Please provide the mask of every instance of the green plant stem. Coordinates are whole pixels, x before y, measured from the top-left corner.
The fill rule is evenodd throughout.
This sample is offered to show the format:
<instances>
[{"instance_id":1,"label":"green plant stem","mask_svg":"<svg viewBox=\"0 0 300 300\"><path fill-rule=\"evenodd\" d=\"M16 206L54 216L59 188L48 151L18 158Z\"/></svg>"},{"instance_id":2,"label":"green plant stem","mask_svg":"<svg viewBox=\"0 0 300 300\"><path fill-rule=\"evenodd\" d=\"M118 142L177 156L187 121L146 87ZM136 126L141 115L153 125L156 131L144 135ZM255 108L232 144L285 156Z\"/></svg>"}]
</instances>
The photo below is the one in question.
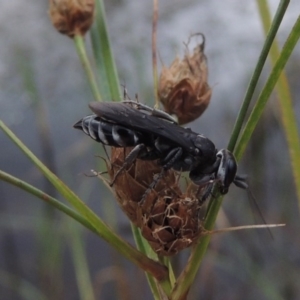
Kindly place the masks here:
<instances>
[{"instance_id":1,"label":"green plant stem","mask_svg":"<svg viewBox=\"0 0 300 300\"><path fill-rule=\"evenodd\" d=\"M0 179L13 185L37 197L59 210L63 212L81 224L88 229L97 234L97 232L93 226L83 217L81 215L58 200L54 198L40 190L27 183L24 181L5 172L0 170Z\"/></svg>"},{"instance_id":2,"label":"green plant stem","mask_svg":"<svg viewBox=\"0 0 300 300\"><path fill-rule=\"evenodd\" d=\"M252 112L246 124L243 132L240 139L235 152L236 158L239 160L244 152L246 147L255 128L261 116L267 102L280 76L283 69L299 39L300 35L300 18L299 16L285 44L279 57L278 58L264 87L258 98L258 100L254 107ZM297 155L299 156L299 151Z\"/></svg>"},{"instance_id":3,"label":"green plant stem","mask_svg":"<svg viewBox=\"0 0 300 300\"><path fill-rule=\"evenodd\" d=\"M15 293L20 296L18 298L26 300L38 299L39 300L50 300L49 296L45 295L35 286L30 282L21 278L20 277L0 269L0 276L1 288L9 289L15 292Z\"/></svg>"},{"instance_id":4,"label":"green plant stem","mask_svg":"<svg viewBox=\"0 0 300 300\"><path fill-rule=\"evenodd\" d=\"M295 182L298 198L300 208L300 155L299 157L300 150L300 146L299 133L297 127L297 123L296 116L293 109L292 99L287 79L284 70L281 75L275 88L278 96L280 107L282 121L288 145ZM270 25L270 14L267 2L266 0L257 0L257 4L259 8L260 13L265 33ZM270 59L273 67L280 53L278 44L275 40L275 42L271 49L270 54Z\"/></svg>"},{"instance_id":5,"label":"green plant stem","mask_svg":"<svg viewBox=\"0 0 300 300\"><path fill-rule=\"evenodd\" d=\"M96 11L94 24L91 29L91 37L93 52L95 59L98 75L99 80L100 78L100 85L101 93L104 99L108 101L119 101L122 99L120 91L120 86L116 66L113 58L113 54L111 48L106 24L105 15L105 11L104 4L102 0L95 0L96 7Z\"/></svg>"},{"instance_id":6,"label":"green plant stem","mask_svg":"<svg viewBox=\"0 0 300 300\"><path fill-rule=\"evenodd\" d=\"M256 66L253 74L250 80L249 85L246 92L243 103L240 110L236 121L234 127L228 146L228 150L233 151L234 149L244 121L256 86L258 82L260 76L264 65L271 47L284 15L289 4L289 0L281 0L275 15L261 52Z\"/></svg>"},{"instance_id":7,"label":"green plant stem","mask_svg":"<svg viewBox=\"0 0 300 300\"><path fill-rule=\"evenodd\" d=\"M153 251L149 244L142 236L140 231L137 227L132 224L131 223L132 230L136 244L139 250L146 255L151 258L157 260L158 258L157 254ZM169 279L174 277L174 276L171 264L166 265L163 261L163 264L167 266L169 271L169 278L167 278L163 281L159 282L159 283L165 294L169 296L171 294L172 288L172 283ZM151 290L154 298L159 300L160 298L161 300L159 289L157 285L158 284L152 276L146 273L147 280Z\"/></svg>"},{"instance_id":8,"label":"green plant stem","mask_svg":"<svg viewBox=\"0 0 300 300\"><path fill-rule=\"evenodd\" d=\"M171 300L179 300L187 293L191 286L199 269L202 260L205 254L210 241L211 235L205 235L199 239L198 243L193 247L191 254L187 263L184 269L178 278L176 286L173 291ZM222 203L222 197L217 196L214 200L212 205L211 205L207 215L206 221L204 226L207 230L211 230L213 227L219 210ZM213 194L217 192L218 191L214 191Z\"/></svg>"},{"instance_id":9,"label":"green plant stem","mask_svg":"<svg viewBox=\"0 0 300 300\"><path fill-rule=\"evenodd\" d=\"M158 12L158 0L153 0L153 10L152 29L152 58L153 78L153 84L155 103L155 107L159 109L158 89L158 79L157 60L157 32Z\"/></svg>"},{"instance_id":10,"label":"green plant stem","mask_svg":"<svg viewBox=\"0 0 300 300\"><path fill-rule=\"evenodd\" d=\"M38 168L44 175L54 186L61 194L83 217L87 219L101 237L117 250L121 254L147 272L153 275L159 281L165 280L168 276L168 272L166 267L150 259L122 239L109 228L91 209L86 206L84 202L53 173L23 144L5 124L0 119L0 127L4 132L17 146Z\"/></svg>"},{"instance_id":11,"label":"green plant stem","mask_svg":"<svg viewBox=\"0 0 300 300\"><path fill-rule=\"evenodd\" d=\"M73 263L75 268L75 272L77 280L77 284L80 297L80 299L85 300L95 300L95 296L94 294L92 281L89 270L88 265L87 259L84 247L81 231L77 224L72 223L68 220L68 225L69 231L68 238L70 239L71 245L70 249L73 257Z\"/></svg>"},{"instance_id":12,"label":"green plant stem","mask_svg":"<svg viewBox=\"0 0 300 300\"><path fill-rule=\"evenodd\" d=\"M149 247L149 245L145 245L144 240L141 235L138 228L134 225L131 222L131 227L135 242L139 251L146 254L148 251L147 247ZM146 273L146 277L153 296L155 300L160 300L159 293L155 279L150 274Z\"/></svg>"},{"instance_id":13,"label":"green plant stem","mask_svg":"<svg viewBox=\"0 0 300 300\"><path fill-rule=\"evenodd\" d=\"M74 41L77 52L84 68L88 79L89 84L91 88L94 98L98 101L102 101L102 99L100 93L98 89L96 80L87 55L83 36L79 35L75 35L74 37Z\"/></svg>"}]
</instances>

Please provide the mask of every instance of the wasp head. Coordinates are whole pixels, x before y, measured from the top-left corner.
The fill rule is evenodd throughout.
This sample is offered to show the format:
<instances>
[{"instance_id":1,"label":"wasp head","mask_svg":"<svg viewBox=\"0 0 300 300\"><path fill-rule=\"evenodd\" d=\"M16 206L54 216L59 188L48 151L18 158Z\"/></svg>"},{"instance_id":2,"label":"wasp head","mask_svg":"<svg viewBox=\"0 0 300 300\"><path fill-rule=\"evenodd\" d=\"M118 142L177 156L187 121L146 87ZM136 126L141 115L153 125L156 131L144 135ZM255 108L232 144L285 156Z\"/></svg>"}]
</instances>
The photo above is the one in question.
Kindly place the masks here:
<instances>
[{"instance_id":1,"label":"wasp head","mask_svg":"<svg viewBox=\"0 0 300 300\"><path fill-rule=\"evenodd\" d=\"M220 190L221 194L226 194L228 191L230 184L235 181L236 174L237 170L237 164L236 160L234 156L229 150L225 149L221 149L221 150L217 152L217 158L220 162L218 168L216 172L216 180L219 181L220 185Z\"/></svg>"}]
</instances>

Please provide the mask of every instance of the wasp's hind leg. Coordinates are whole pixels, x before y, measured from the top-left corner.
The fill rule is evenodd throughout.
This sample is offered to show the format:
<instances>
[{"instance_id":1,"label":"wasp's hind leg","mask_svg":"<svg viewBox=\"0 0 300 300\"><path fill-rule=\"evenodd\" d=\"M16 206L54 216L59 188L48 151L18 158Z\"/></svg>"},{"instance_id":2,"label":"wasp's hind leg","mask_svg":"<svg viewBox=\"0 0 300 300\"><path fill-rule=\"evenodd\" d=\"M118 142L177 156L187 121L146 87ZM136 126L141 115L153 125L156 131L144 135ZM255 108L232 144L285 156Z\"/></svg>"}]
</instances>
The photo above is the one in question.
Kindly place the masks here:
<instances>
[{"instance_id":1,"label":"wasp's hind leg","mask_svg":"<svg viewBox=\"0 0 300 300\"><path fill-rule=\"evenodd\" d=\"M163 161L164 163L161 172L155 175L153 180L151 184L148 187L142 197L140 202L139 203L141 206L144 203L147 196L155 187L157 183L161 180L164 175L166 171L172 168L175 162L177 162L182 155L183 150L179 147L177 148L176 148L171 151L170 152Z\"/></svg>"},{"instance_id":2,"label":"wasp's hind leg","mask_svg":"<svg viewBox=\"0 0 300 300\"><path fill-rule=\"evenodd\" d=\"M196 197L198 200L199 205L202 206L212 195L213 183L208 183L206 186L198 187L196 194Z\"/></svg>"},{"instance_id":3,"label":"wasp's hind leg","mask_svg":"<svg viewBox=\"0 0 300 300\"><path fill-rule=\"evenodd\" d=\"M120 173L128 166L132 164L138 157L141 152L142 151L144 150L146 146L143 144L138 144L138 145L134 147L124 160L124 162L122 166L120 168L116 173L110 184L112 187L115 182Z\"/></svg>"}]
</instances>

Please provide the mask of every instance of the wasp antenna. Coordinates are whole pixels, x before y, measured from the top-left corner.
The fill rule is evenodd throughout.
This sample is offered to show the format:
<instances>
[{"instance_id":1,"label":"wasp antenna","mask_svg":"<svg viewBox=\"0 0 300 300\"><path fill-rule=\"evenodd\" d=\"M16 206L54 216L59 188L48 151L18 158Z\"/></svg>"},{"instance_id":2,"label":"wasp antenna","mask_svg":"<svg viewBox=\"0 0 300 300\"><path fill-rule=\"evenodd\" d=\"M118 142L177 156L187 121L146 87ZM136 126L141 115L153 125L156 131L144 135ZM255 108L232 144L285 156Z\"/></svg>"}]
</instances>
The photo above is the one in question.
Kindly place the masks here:
<instances>
[{"instance_id":1,"label":"wasp antenna","mask_svg":"<svg viewBox=\"0 0 300 300\"><path fill-rule=\"evenodd\" d=\"M247 175L236 175L234 180L233 183L238 187L243 189L248 190L249 186L247 182L246 183L247 178Z\"/></svg>"},{"instance_id":2,"label":"wasp antenna","mask_svg":"<svg viewBox=\"0 0 300 300\"><path fill-rule=\"evenodd\" d=\"M248 185L247 186L247 191L248 197L250 201L251 204L252 202L252 208L253 210L253 204L255 208L264 224L267 225L267 223L258 204L256 197L254 195ZM270 229L271 228L267 228L267 230L269 233L272 239L274 240L274 237Z\"/></svg>"},{"instance_id":3,"label":"wasp antenna","mask_svg":"<svg viewBox=\"0 0 300 300\"><path fill-rule=\"evenodd\" d=\"M248 177L249 176L245 174L241 175L238 175L238 173L235 177L235 179L242 181L247 181Z\"/></svg>"},{"instance_id":4,"label":"wasp antenna","mask_svg":"<svg viewBox=\"0 0 300 300\"><path fill-rule=\"evenodd\" d=\"M253 194L249 187L249 184L245 181L247 181L247 175L236 175L234 180L233 183L238 187L247 191L248 199L249 197L249 202L253 204L251 206L253 211L253 206L254 206L264 224L267 225L267 224L260 209L255 196ZM273 235L269 227L267 229L272 239L274 239Z\"/></svg>"}]
</instances>

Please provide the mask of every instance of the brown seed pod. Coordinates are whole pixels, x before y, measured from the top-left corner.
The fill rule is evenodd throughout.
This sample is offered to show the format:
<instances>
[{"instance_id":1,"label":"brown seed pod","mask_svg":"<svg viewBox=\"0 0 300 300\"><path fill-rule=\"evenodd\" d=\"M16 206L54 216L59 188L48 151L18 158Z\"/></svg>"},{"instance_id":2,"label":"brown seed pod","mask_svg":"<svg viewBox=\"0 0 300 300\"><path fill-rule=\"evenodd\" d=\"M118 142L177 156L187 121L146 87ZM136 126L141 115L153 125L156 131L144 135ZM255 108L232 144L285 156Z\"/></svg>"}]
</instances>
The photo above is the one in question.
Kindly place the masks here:
<instances>
[{"instance_id":1,"label":"brown seed pod","mask_svg":"<svg viewBox=\"0 0 300 300\"><path fill-rule=\"evenodd\" d=\"M50 0L49 12L50 18L54 26L60 33L65 34L72 38L76 35L84 35L88 31L91 26L93 22L94 16L95 4L94 0Z\"/></svg>"},{"instance_id":2,"label":"brown seed pod","mask_svg":"<svg viewBox=\"0 0 300 300\"><path fill-rule=\"evenodd\" d=\"M167 113L177 115L179 125L180 124L184 124L192 121L198 118L205 110L209 104L211 96L211 90L207 82L208 75L206 54L204 54L205 38L203 34L196 34L202 36L203 42L196 47L191 55L186 44L187 49L184 57L181 61L177 56L169 68L163 66L159 79L158 90L159 99L162 103Z\"/></svg>"},{"instance_id":3,"label":"brown seed pod","mask_svg":"<svg viewBox=\"0 0 300 300\"><path fill-rule=\"evenodd\" d=\"M154 161L150 161L136 160L135 163L119 174L114 184L114 188L117 200L125 213L132 222L141 229L142 234L148 241L152 248L160 255L170 256L192 245L199 237L203 231L199 217L199 213L200 207L198 199L192 194L183 193L178 185L177 174L172 170L166 171L165 176L158 183L154 189L148 193L143 202L141 200L145 192L153 180L153 176L161 172L161 167ZM111 179L123 164L125 158L130 151L130 148L112 148L111 161L111 168L109 168L109 174Z\"/></svg>"}]
</instances>

